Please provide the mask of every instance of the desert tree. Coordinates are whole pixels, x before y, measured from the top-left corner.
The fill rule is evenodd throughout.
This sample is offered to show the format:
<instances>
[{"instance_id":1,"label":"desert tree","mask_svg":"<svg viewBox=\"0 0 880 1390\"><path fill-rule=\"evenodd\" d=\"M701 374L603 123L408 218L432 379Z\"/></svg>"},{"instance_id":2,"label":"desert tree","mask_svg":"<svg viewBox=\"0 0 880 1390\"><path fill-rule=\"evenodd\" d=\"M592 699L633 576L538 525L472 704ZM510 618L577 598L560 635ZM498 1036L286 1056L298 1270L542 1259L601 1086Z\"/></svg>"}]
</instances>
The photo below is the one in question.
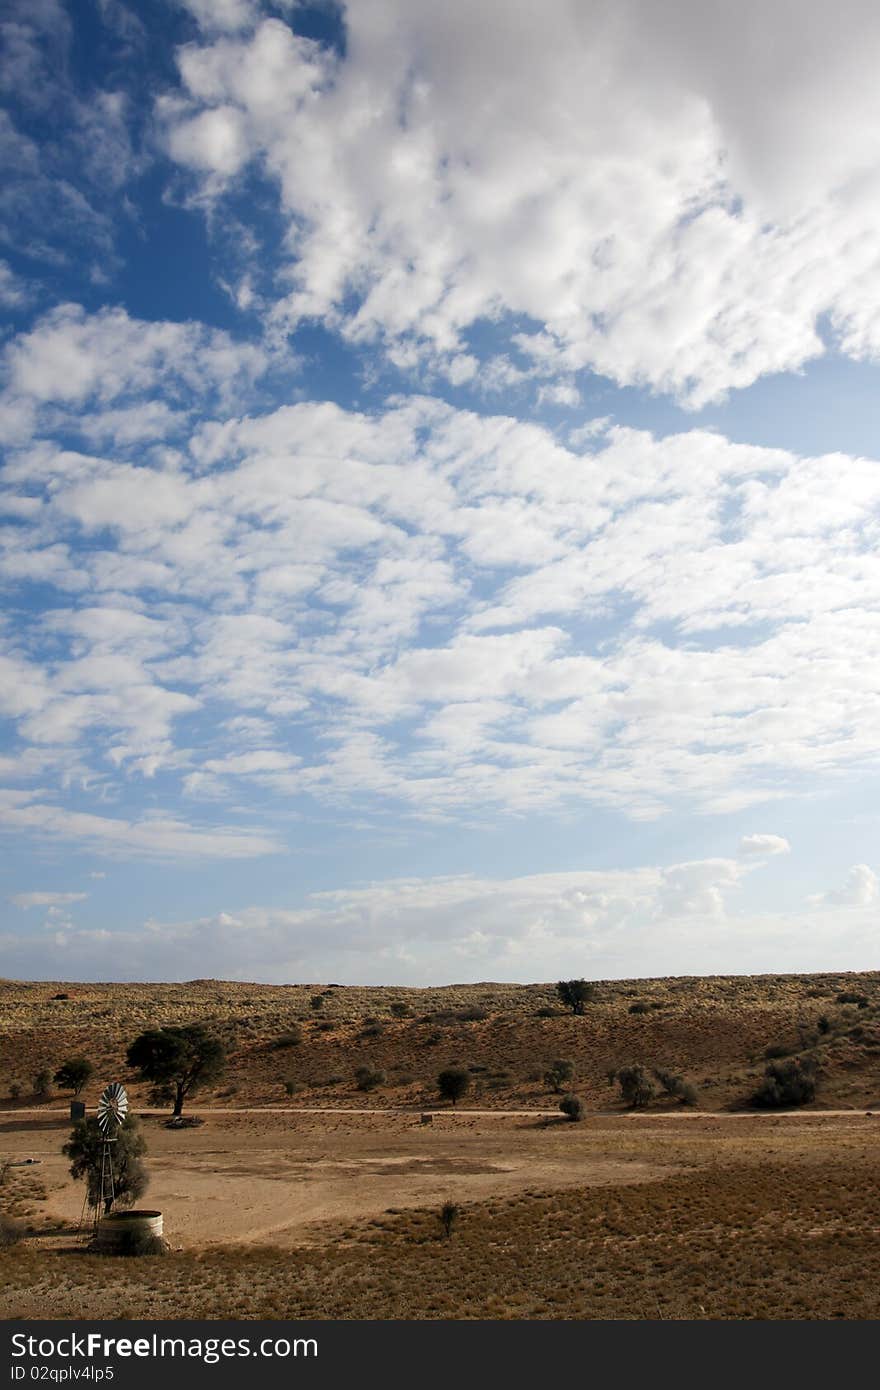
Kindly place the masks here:
<instances>
[{"instance_id":1,"label":"desert tree","mask_svg":"<svg viewBox=\"0 0 880 1390\"><path fill-rule=\"evenodd\" d=\"M63 1089L71 1091L74 1096L78 1096L94 1074L94 1067L87 1059L79 1057L69 1059L62 1064L55 1073L53 1079L54 1083Z\"/></svg>"},{"instance_id":2,"label":"desert tree","mask_svg":"<svg viewBox=\"0 0 880 1390\"><path fill-rule=\"evenodd\" d=\"M640 1108L648 1104L656 1095L656 1088L651 1077L641 1065L635 1064L617 1069L611 1076L618 1083L622 1098L626 1104L633 1108Z\"/></svg>"},{"instance_id":3,"label":"desert tree","mask_svg":"<svg viewBox=\"0 0 880 1390\"><path fill-rule=\"evenodd\" d=\"M567 1059L557 1059L551 1063L550 1067L544 1073L545 1084L558 1094L562 1092L564 1083L571 1080L574 1075L574 1063Z\"/></svg>"},{"instance_id":4,"label":"desert tree","mask_svg":"<svg viewBox=\"0 0 880 1390\"><path fill-rule=\"evenodd\" d=\"M560 1103L559 1108L562 1113L572 1122L578 1122L582 1119L584 1111L583 1103L581 1099L575 1095L569 1094L564 1097Z\"/></svg>"},{"instance_id":5,"label":"desert tree","mask_svg":"<svg viewBox=\"0 0 880 1390\"><path fill-rule=\"evenodd\" d=\"M470 1074L463 1068L451 1067L445 1069L438 1074L437 1081L438 1090L442 1098L450 1100L454 1106L470 1087Z\"/></svg>"},{"instance_id":6,"label":"desert tree","mask_svg":"<svg viewBox=\"0 0 880 1390\"><path fill-rule=\"evenodd\" d=\"M87 1183L89 1204L95 1208L103 1203L105 1215L114 1206L131 1207L144 1192L148 1184L148 1176L141 1159L147 1148L137 1120L130 1113L116 1131L111 1151L113 1175L113 1196L108 1192L106 1183L102 1193L103 1152L106 1138L96 1118L92 1116L77 1123L61 1152L71 1160L70 1173L75 1180L84 1179Z\"/></svg>"},{"instance_id":7,"label":"desert tree","mask_svg":"<svg viewBox=\"0 0 880 1390\"><path fill-rule=\"evenodd\" d=\"M583 1015L586 1004L593 1001L595 997L595 986L583 979L574 979L566 981L559 981L556 986L556 993L562 1004L576 1015Z\"/></svg>"},{"instance_id":8,"label":"desert tree","mask_svg":"<svg viewBox=\"0 0 880 1390\"><path fill-rule=\"evenodd\" d=\"M185 1099L205 1084L220 1078L226 1066L226 1049L222 1041L213 1035L201 1024L188 1025L149 1030L139 1035L128 1048L126 1056L127 1065L137 1071L140 1080L152 1082L164 1098L173 1098L173 1115L178 1118L182 1113Z\"/></svg>"}]
</instances>

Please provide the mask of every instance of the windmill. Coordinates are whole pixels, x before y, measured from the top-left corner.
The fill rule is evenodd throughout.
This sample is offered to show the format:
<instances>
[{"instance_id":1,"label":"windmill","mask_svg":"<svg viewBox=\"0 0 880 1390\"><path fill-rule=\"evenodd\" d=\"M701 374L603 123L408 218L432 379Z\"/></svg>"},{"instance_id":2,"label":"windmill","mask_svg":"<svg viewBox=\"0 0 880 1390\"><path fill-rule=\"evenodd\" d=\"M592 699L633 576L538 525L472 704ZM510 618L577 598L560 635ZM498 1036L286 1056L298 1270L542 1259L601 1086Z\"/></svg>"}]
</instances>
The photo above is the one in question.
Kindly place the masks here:
<instances>
[{"instance_id":1,"label":"windmill","mask_svg":"<svg viewBox=\"0 0 880 1390\"><path fill-rule=\"evenodd\" d=\"M97 1229L102 1207L115 1200L115 1187L112 1145L117 1141L118 1131L125 1119L128 1111L127 1093L121 1083L111 1082L105 1088L98 1102L96 1116L102 1135L102 1149L99 1193L95 1208L95 1228Z\"/></svg>"}]
</instances>

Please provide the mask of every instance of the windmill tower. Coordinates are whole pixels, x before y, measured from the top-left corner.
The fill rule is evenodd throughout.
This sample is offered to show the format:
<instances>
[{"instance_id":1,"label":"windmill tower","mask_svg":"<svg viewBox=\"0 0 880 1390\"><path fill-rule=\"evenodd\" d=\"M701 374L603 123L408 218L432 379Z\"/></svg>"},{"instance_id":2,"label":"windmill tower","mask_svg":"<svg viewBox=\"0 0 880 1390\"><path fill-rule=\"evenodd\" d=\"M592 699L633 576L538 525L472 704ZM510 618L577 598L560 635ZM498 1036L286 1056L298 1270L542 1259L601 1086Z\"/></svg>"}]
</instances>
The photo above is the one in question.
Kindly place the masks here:
<instances>
[{"instance_id":1,"label":"windmill tower","mask_svg":"<svg viewBox=\"0 0 880 1390\"><path fill-rule=\"evenodd\" d=\"M120 1082L110 1082L99 1099L96 1115L102 1135L101 1169L100 1182L95 1210L94 1225L96 1231L103 1210L109 1200L111 1204L115 1199L115 1181L113 1163L113 1145L117 1142L118 1132L128 1112L128 1095Z\"/></svg>"}]
</instances>

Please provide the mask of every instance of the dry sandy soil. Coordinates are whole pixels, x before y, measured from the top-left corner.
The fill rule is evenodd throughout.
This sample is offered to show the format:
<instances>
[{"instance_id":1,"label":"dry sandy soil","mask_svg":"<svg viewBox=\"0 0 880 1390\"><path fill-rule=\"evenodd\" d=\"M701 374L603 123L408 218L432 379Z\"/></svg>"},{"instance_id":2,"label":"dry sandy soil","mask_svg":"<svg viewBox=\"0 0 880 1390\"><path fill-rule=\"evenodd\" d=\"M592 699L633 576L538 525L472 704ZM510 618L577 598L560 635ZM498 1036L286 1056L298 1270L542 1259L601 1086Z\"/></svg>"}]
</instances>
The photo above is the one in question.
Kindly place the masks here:
<instances>
[{"instance_id":1,"label":"dry sandy soil","mask_svg":"<svg viewBox=\"0 0 880 1390\"><path fill-rule=\"evenodd\" d=\"M438 1116L431 1125L421 1125L418 1115L257 1115L213 1115L199 1129L168 1130L157 1117L142 1122L149 1149L150 1188L143 1205L161 1208L172 1244L187 1249L234 1243L271 1243L279 1247L324 1242L327 1223L376 1217L393 1205L399 1208L439 1204L446 1197L467 1201L526 1190L643 1181L677 1169L678 1164L631 1153L632 1136L619 1125L617 1134L597 1134L589 1126L505 1116ZM36 1158L46 1198L39 1206L44 1218L68 1230L81 1220L83 1187L70 1179L60 1148L70 1130L69 1121L24 1119L0 1120L0 1143L6 1159ZM67 1237L43 1238L50 1247Z\"/></svg>"}]
</instances>

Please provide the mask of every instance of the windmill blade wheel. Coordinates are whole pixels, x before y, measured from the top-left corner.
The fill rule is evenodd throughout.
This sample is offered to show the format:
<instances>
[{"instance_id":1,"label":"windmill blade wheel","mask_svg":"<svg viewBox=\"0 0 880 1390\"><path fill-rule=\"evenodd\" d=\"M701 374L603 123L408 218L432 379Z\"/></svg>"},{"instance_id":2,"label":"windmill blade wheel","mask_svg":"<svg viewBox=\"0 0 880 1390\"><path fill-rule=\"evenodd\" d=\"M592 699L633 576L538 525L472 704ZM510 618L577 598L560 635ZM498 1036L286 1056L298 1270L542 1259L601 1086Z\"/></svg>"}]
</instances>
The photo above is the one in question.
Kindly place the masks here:
<instances>
[{"instance_id":1,"label":"windmill blade wheel","mask_svg":"<svg viewBox=\"0 0 880 1390\"><path fill-rule=\"evenodd\" d=\"M97 1119L102 1132L108 1137L112 1137L125 1119L128 1111L128 1098L124 1087L119 1082L111 1082L104 1090L99 1100L97 1108Z\"/></svg>"}]
</instances>

